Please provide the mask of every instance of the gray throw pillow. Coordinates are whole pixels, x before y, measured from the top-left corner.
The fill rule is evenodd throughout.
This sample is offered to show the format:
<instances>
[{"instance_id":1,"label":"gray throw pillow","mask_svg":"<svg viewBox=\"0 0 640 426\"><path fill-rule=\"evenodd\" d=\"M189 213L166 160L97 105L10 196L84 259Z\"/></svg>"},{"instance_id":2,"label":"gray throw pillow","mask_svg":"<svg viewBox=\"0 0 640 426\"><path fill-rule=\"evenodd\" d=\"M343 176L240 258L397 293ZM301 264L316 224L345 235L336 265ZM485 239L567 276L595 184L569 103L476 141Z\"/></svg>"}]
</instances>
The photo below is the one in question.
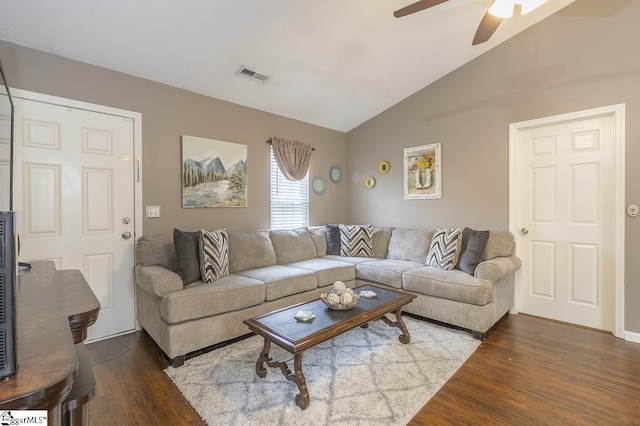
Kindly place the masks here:
<instances>
[{"instance_id":1,"label":"gray throw pillow","mask_svg":"<svg viewBox=\"0 0 640 426\"><path fill-rule=\"evenodd\" d=\"M339 225L335 224L326 224L325 227L326 227L327 255L340 255L341 246L340 231Z\"/></svg>"},{"instance_id":2,"label":"gray throw pillow","mask_svg":"<svg viewBox=\"0 0 640 426\"><path fill-rule=\"evenodd\" d=\"M200 231L191 232L183 231L174 228L173 233L174 245L176 253L176 272L180 277L185 285L201 279L199 248Z\"/></svg>"},{"instance_id":3,"label":"gray throw pillow","mask_svg":"<svg viewBox=\"0 0 640 426\"><path fill-rule=\"evenodd\" d=\"M459 269L471 275L473 275L477 266L482 260L482 253L489 237L489 231L476 231L467 227L462 231L462 251L458 268Z\"/></svg>"}]
</instances>

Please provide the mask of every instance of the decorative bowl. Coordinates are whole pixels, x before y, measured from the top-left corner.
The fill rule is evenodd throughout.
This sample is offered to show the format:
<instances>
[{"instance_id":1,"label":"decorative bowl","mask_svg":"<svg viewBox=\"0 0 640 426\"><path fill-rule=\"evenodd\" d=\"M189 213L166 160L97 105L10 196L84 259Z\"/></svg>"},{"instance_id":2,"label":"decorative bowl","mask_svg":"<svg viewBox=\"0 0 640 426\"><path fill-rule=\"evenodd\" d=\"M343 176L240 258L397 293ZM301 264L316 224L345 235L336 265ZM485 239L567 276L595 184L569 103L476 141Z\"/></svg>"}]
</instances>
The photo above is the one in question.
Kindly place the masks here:
<instances>
[{"instance_id":1,"label":"decorative bowl","mask_svg":"<svg viewBox=\"0 0 640 426\"><path fill-rule=\"evenodd\" d=\"M342 294L338 295L332 290L328 293L322 293L320 296L321 299L329 309L336 310L348 310L353 308L357 303L360 297L359 294L354 293L352 289L346 289Z\"/></svg>"}]
</instances>

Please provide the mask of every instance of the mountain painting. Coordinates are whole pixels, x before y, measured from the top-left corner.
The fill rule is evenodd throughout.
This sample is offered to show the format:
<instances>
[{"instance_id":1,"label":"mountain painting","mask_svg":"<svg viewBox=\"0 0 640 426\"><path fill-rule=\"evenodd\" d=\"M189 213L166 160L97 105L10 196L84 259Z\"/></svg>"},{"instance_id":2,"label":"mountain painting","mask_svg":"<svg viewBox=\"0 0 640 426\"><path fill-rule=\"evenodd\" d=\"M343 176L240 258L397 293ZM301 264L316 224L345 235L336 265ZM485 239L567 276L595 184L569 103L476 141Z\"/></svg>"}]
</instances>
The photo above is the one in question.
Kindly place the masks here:
<instances>
[{"instance_id":1,"label":"mountain painting","mask_svg":"<svg viewBox=\"0 0 640 426\"><path fill-rule=\"evenodd\" d=\"M247 146L245 145L183 135L182 140L182 208L243 207L247 207Z\"/></svg>"}]
</instances>

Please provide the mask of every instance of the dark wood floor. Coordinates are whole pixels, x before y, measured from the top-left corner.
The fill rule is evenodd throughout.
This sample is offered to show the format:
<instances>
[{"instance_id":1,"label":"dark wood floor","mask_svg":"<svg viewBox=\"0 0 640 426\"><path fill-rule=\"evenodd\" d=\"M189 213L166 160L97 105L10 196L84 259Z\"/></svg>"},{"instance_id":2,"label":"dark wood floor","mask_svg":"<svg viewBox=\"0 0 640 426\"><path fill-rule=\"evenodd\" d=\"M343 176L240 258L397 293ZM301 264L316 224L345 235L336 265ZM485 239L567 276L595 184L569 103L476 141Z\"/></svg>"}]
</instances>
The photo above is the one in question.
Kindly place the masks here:
<instances>
[{"instance_id":1,"label":"dark wood floor","mask_svg":"<svg viewBox=\"0 0 640 426\"><path fill-rule=\"evenodd\" d=\"M416 425L475 425L479 424L506 425L640 425L640 344L616 339L612 335L522 315L506 316L490 333L487 339L449 381L421 410L409 424ZM167 366L158 348L146 333L138 332L118 338L128 340L131 349L121 357L93 366L98 388L96 397L90 402L90 425L199 425L204 424L162 370Z\"/></svg>"}]
</instances>

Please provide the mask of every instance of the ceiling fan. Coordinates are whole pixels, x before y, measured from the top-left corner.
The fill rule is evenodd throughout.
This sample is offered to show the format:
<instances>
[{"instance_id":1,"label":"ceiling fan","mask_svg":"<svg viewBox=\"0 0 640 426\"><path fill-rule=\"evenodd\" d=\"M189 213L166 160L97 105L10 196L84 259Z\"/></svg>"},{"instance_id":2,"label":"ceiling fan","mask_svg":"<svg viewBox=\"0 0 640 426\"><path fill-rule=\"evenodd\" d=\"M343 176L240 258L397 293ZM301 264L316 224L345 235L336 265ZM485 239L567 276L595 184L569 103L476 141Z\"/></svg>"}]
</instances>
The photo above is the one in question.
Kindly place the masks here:
<instances>
[{"instance_id":1,"label":"ceiling fan","mask_svg":"<svg viewBox=\"0 0 640 426\"><path fill-rule=\"evenodd\" d=\"M503 19L511 17L517 3L520 7L521 16L536 8L548 0L494 0L490 7L486 11L479 25L474 37L472 44L475 45L485 42L491 37L501 23ZM394 16L397 18L403 17L448 1L449 0L420 0L394 12Z\"/></svg>"}]
</instances>

